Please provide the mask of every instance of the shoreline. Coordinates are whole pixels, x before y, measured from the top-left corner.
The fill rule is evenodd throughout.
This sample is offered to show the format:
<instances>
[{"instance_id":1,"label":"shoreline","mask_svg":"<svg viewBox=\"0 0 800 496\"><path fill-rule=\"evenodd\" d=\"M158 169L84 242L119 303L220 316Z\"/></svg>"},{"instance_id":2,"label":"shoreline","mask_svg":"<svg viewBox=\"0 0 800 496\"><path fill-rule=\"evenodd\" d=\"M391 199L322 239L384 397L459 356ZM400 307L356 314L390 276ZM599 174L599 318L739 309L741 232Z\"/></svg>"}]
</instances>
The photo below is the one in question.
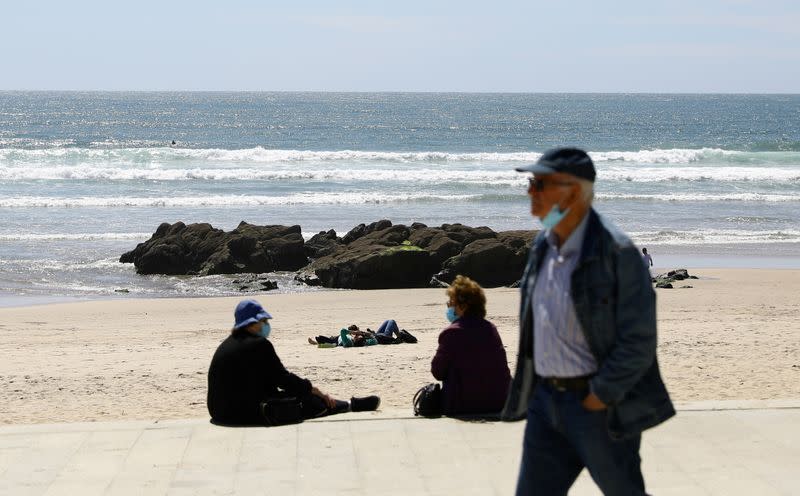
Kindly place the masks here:
<instances>
[{"instance_id":1,"label":"shoreline","mask_svg":"<svg viewBox=\"0 0 800 496\"><path fill-rule=\"evenodd\" d=\"M656 243L646 244L636 243L639 248L646 247L653 257L654 261L653 271L665 271L680 268L697 270L710 269L800 269L800 243L774 243L770 244L750 243L734 244L730 243L716 244L660 245Z\"/></svg>"},{"instance_id":2,"label":"shoreline","mask_svg":"<svg viewBox=\"0 0 800 496\"><path fill-rule=\"evenodd\" d=\"M800 256L795 252L800 250L800 243L779 244L770 245L774 251L765 257L763 245L666 245L650 244L646 246L654 259L654 266L650 269L653 276L672 270L682 268L687 269L690 273L707 270L800 270ZM116 292L120 285L114 285L114 292L98 294L31 294L29 290L24 290L20 293L0 292L0 308L13 308L87 301L121 301L151 299L202 299L232 297L246 298L253 295L290 294L302 294L306 292L351 291L350 289L301 286L304 290L282 287L275 293L244 292L226 295L207 295L195 293L179 294L165 292L162 296L152 293L140 294L134 290L130 292ZM280 277L268 274L262 274L274 279ZM247 274L230 274L235 278ZM403 288L407 289L425 289L423 288Z\"/></svg>"},{"instance_id":3,"label":"shoreline","mask_svg":"<svg viewBox=\"0 0 800 496\"><path fill-rule=\"evenodd\" d=\"M241 297L100 300L0 309L0 423L12 424L205 417L206 372L212 355L232 325L232 310ZM667 386L675 402L722 400L800 399L800 320L800 270L708 269L689 271L701 278L687 282L692 289L657 290L659 337L658 357ZM384 409L409 409L415 390L433 380L429 371L439 332L447 325L444 316L445 289L324 291L311 293L246 295L260 300L274 316L272 340L285 366L336 397L347 399L353 395L380 394ZM306 343L307 336L331 335L350 323L373 328L389 317L418 337L420 343L358 348L321 349ZM512 374L517 355L519 290L499 287L487 290L487 318L497 326L505 345Z\"/></svg>"}]
</instances>

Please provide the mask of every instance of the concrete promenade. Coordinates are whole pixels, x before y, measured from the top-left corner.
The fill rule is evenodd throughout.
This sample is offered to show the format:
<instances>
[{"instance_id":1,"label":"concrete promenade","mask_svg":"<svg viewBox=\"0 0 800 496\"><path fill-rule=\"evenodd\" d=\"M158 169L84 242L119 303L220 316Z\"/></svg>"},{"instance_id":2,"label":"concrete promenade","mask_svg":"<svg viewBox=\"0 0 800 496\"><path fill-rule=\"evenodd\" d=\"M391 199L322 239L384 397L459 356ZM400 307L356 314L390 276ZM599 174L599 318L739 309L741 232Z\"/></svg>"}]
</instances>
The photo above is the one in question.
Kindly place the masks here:
<instances>
[{"instance_id":1,"label":"concrete promenade","mask_svg":"<svg viewBox=\"0 0 800 496\"><path fill-rule=\"evenodd\" d=\"M514 490L524 423L484 423L445 419L430 420L411 417L406 410L341 415L278 428L225 428L212 425L206 419L0 426L0 495L197 495L226 494L261 495L511 495ZM645 434L641 451L648 492L657 495L800 495L800 401L710 402L679 405L678 416ZM569 494L600 495L585 470Z\"/></svg>"}]
</instances>

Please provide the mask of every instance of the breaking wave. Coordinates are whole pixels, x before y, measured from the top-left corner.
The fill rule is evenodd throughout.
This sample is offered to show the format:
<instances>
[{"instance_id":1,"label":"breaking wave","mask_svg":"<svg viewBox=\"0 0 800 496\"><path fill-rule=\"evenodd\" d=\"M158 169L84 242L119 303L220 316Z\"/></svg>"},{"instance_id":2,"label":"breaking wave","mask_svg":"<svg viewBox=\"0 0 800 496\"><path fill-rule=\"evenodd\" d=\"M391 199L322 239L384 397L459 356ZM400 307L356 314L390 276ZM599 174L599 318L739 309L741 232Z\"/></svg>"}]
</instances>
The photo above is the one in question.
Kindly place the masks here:
<instances>
[{"instance_id":1,"label":"breaking wave","mask_svg":"<svg viewBox=\"0 0 800 496\"><path fill-rule=\"evenodd\" d=\"M125 240L134 240L151 237L151 233L75 233L71 234L67 233L38 234L32 233L21 233L19 234L0 234L0 241L102 241Z\"/></svg>"},{"instance_id":2,"label":"breaking wave","mask_svg":"<svg viewBox=\"0 0 800 496\"><path fill-rule=\"evenodd\" d=\"M630 233L631 238L638 244L685 245L720 244L743 243L747 244L766 243L795 243L800 242L800 231L791 229L785 230L758 230L754 231L713 229L698 229L689 231L666 230L645 232L634 232Z\"/></svg>"},{"instance_id":3,"label":"breaking wave","mask_svg":"<svg viewBox=\"0 0 800 496\"><path fill-rule=\"evenodd\" d=\"M176 162L286 164L302 162L319 163L333 162L362 163L378 162L383 163L506 163L535 162L542 154L538 152L488 152L460 153L437 151L423 151L403 152L350 150L324 151L274 149L259 147L243 149L148 147L112 148L48 147L44 148L0 148L0 164L57 164L110 163L122 165L161 164ZM739 151L714 148L693 149L661 149L630 151L605 151L589 152L597 163L614 162L625 162L645 164L682 164L710 162L715 163L800 164L800 151Z\"/></svg>"},{"instance_id":4,"label":"breaking wave","mask_svg":"<svg viewBox=\"0 0 800 496\"><path fill-rule=\"evenodd\" d=\"M0 198L0 208L21 208L44 207L70 208L93 207L197 207L220 206L226 207L237 206L282 205L349 204L377 204L407 202L442 202L474 199L480 195L434 195L421 193L417 194L353 193L299 193L285 196L220 195L175 197L92 197L70 198L36 197Z\"/></svg>"},{"instance_id":5,"label":"breaking wave","mask_svg":"<svg viewBox=\"0 0 800 496\"><path fill-rule=\"evenodd\" d=\"M0 208L89 208L112 207L167 207L174 208L271 206L294 205L344 205L412 203L481 202L527 202L524 193L506 194L447 194L413 193L351 192L327 193L296 193L283 196L253 195L209 195L154 197L67 197L25 196L0 199ZM705 202L800 202L800 195L759 193L656 193L650 194L596 193L595 198L600 201ZM97 235L99 239L117 239L101 237L107 235Z\"/></svg>"}]
</instances>

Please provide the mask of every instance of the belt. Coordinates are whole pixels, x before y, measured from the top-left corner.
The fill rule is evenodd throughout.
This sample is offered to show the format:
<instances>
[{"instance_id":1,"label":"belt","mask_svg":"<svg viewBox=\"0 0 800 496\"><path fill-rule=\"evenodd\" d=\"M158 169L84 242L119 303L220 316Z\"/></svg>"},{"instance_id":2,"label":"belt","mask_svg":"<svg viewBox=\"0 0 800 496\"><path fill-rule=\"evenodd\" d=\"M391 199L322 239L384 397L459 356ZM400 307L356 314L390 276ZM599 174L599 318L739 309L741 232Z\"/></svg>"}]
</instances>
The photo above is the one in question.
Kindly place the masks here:
<instances>
[{"instance_id":1,"label":"belt","mask_svg":"<svg viewBox=\"0 0 800 496\"><path fill-rule=\"evenodd\" d=\"M571 392L581 392L589 389L589 379L593 376L587 376L566 378L546 377L541 378L542 381L557 391L562 392L570 391Z\"/></svg>"}]
</instances>

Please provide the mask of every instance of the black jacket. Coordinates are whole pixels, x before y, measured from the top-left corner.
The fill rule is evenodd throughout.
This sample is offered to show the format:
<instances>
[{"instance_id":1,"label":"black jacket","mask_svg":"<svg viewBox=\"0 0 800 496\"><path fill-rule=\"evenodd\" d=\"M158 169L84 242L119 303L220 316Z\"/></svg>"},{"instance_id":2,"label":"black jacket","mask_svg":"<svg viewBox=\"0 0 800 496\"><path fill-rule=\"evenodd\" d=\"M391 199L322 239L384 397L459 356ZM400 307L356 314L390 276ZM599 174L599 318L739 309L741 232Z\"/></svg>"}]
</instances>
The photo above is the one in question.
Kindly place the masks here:
<instances>
[{"instance_id":1,"label":"black jacket","mask_svg":"<svg viewBox=\"0 0 800 496\"><path fill-rule=\"evenodd\" d=\"M301 397L310 394L312 386L310 381L299 377L285 369L269 340L243 331L236 331L221 343L213 356L208 373L208 385L207 406L212 419L216 422L228 424L254 424L263 423L259 411L260 402L269 397L273 397L279 395L279 389L291 395Z\"/></svg>"}]
</instances>

